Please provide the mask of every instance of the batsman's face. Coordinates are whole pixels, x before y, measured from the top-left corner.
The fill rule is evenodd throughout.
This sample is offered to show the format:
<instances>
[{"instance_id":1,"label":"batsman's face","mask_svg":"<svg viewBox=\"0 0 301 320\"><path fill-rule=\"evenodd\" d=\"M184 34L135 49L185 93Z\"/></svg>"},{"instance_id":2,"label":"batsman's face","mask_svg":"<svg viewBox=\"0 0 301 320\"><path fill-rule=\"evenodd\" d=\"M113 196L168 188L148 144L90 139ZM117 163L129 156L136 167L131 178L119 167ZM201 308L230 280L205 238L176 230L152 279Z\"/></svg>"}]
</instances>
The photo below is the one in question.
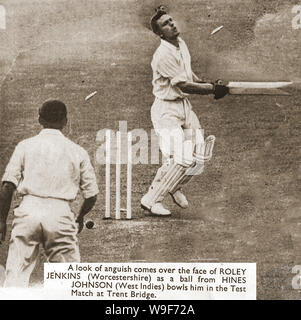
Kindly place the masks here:
<instances>
[{"instance_id":1,"label":"batsman's face","mask_svg":"<svg viewBox=\"0 0 301 320\"><path fill-rule=\"evenodd\" d=\"M172 17L166 14L166 15L161 16L157 21L159 27L161 32L161 36L163 36L163 38L169 40L173 40L177 38L180 33L177 26L176 22L174 21Z\"/></svg>"}]
</instances>

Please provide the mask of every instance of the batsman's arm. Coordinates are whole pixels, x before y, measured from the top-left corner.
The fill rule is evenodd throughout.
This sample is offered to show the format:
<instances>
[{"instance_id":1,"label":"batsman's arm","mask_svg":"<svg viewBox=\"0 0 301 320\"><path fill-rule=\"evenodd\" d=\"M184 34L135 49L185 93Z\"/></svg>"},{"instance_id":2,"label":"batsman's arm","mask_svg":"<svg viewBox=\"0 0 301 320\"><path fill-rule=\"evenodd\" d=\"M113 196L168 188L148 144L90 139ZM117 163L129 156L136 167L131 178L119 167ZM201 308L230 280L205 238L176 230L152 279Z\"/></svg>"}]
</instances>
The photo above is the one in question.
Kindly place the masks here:
<instances>
[{"instance_id":1,"label":"batsman's arm","mask_svg":"<svg viewBox=\"0 0 301 320\"><path fill-rule=\"evenodd\" d=\"M96 195L89 198L85 199L82 205L78 216L76 220L76 222L79 224L79 228L78 233L80 233L81 232L83 228L83 224L84 216L89 213L94 206L96 202L97 198L97 195Z\"/></svg>"},{"instance_id":2,"label":"batsman's arm","mask_svg":"<svg viewBox=\"0 0 301 320\"><path fill-rule=\"evenodd\" d=\"M0 193L0 243L5 240L6 232L6 223L11 204L13 194L16 188L14 184L10 182L9 182L4 181Z\"/></svg>"},{"instance_id":3,"label":"batsman's arm","mask_svg":"<svg viewBox=\"0 0 301 320\"><path fill-rule=\"evenodd\" d=\"M201 83L193 82L185 81L187 82L182 82L177 84L181 91L188 94L197 94L204 95L213 94L214 92L214 85L210 83Z\"/></svg>"},{"instance_id":4,"label":"batsman's arm","mask_svg":"<svg viewBox=\"0 0 301 320\"><path fill-rule=\"evenodd\" d=\"M215 99L218 99L222 98L229 93L229 89L227 86L222 84L221 80L219 80L214 83L208 83L186 82L181 82L177 84L181 91L188 94L195 94L206 95L213 94Z\"/></svg>"}]
</instances>

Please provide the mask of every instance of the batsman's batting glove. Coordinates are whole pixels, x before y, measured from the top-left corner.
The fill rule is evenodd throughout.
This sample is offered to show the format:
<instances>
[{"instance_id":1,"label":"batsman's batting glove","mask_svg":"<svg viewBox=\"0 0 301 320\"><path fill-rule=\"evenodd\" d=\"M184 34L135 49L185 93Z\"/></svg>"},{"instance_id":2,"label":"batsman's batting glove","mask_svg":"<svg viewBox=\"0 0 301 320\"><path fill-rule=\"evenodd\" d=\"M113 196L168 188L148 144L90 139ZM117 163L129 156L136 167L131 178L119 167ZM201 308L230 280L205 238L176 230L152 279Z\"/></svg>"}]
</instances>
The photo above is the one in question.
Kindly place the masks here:
<instances>
[{"instance_id":1,"label":"batsman's batting glove","mask_svg":"<svg viewBox=\"0 0 301 320\"><path fill-rule=\"evenodd\" d=\"M214 90L213 88L214 99L220 99L227 95L229 92L229 88L223 84L222 80L217 80L214 84L213 82Z\"/></svg>"}]
</instances>

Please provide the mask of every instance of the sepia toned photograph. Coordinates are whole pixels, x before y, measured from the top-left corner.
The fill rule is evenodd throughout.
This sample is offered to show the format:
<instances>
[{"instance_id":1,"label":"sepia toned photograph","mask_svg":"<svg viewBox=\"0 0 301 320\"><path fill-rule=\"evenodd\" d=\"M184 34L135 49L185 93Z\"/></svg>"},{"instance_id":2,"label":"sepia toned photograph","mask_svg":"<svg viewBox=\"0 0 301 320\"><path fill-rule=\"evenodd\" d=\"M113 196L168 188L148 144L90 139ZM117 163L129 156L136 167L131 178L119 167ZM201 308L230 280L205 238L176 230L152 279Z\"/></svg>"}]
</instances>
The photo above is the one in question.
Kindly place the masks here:
<instances>
[{"instance_id":1,"label":"sepia toned photograph","mask_svg":"<svg viewBox=\"0 0 301 320\"><path fill-rule=\"evenodd\" d=\"M24 299L28 299L25 293L43 287L44 281L69 279L73 289L69 298L88 299L84 292L89 286L102 289L93 298L119 300L191 299L195 300L222 299L301 300L301 0L13 0L0 0L0 177L0 291L8 290L10 298L22 289ZM110 273L126 277L125 282L113 290L110 283L94 282L97 277L87 280L80 273L92 271L105 275ZM67 267L52 268L57 262Z\"/></svg>"}]
</instances>

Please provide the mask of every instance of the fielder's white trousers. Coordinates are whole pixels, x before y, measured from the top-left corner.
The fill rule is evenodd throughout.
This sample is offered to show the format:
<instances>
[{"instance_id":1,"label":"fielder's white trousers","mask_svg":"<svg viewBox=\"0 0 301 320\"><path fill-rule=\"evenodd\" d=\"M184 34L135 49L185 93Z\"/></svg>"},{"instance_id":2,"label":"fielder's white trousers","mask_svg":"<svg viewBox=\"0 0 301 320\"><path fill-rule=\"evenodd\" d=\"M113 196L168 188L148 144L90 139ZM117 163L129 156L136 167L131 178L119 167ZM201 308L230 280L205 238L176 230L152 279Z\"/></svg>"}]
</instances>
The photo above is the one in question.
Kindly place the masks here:
<instances>
[{"instance_id":1,"label":"fielder's white trousers","mask_svg":"<svg viewBox=\"0 0 301 320\"><path fill-rule=\"evenodd\" d=\"M78 228L76 223L74 214L71 212L68 201L51 198L43 198L27 195L23 199L19 207L14 210L14 217L6 267L6 279L4 285L6 287L28 287L30 276L35 266L39 252L39 245L42 244L46 255L49 262L80 262L80 256L77 236Z\"/></svg>"}]
</instances>

